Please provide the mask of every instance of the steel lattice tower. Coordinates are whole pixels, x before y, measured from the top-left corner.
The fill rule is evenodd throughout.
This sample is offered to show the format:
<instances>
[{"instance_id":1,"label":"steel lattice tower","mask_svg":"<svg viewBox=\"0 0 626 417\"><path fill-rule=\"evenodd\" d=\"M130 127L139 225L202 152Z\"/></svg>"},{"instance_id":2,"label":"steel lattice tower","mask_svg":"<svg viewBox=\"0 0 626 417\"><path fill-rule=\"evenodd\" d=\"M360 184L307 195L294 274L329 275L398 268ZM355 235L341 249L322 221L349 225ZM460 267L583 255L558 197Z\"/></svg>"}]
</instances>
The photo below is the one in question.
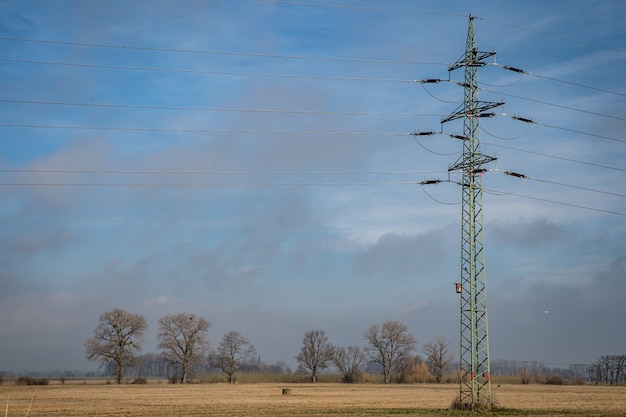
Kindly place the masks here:
<instances>
[{"instance_id":1,"label":"steel lattice tower","mask_svg":"<svg viewBox=\"0 0 626 417\"><path fill-rule=\"evenodd\" d=\"M449 72L464 67L464 102L457 110L441 121L442 124L457 119L463 119L463 153L459 160L450 167L449 171L460 171L462 175L462 224L461 255L461 281L457 288L460 293L460 390L459 405L464 408L474 409L480 404L492 405L491 395L486 280L482 199L482 175L485 170L482 166L497 159L480 153L479 126L482 113L504 103L480 101L478 97L478 69L486 65L485 59L495 55L495 52L482 52L477 49L474 31L474 18L470 14L468 34L465 53L456 63L449 67Z\"/></svg>"}]
</instances>

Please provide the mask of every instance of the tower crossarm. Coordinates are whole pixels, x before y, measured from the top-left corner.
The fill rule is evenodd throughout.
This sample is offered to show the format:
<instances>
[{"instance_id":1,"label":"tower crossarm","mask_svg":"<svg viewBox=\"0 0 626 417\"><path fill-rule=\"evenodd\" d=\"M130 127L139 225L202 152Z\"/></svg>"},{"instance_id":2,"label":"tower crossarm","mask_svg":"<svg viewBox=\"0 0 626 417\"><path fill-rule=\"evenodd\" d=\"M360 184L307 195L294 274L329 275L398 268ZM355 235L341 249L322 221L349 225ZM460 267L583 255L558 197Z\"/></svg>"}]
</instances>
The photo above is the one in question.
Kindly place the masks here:
<instances>
[{"instance_id":1,"label":"tower crossarm","mask_svg":"<svg viewBox=\"0 0 626 417\"><path fill-rule=\"evenodd\" d=\"M482 113L486 111L497 107L506 104L502 102L476 101L473 103L464 103L460 105L457 109L448 116L441 120L441 124L449 122L453 120L458 119L465 117L474 117L474 115L478 116Z\"/></svg>"},{"instance_id":2,"label":"tower crossarm","mask_svg":"<svg viewBox=\"0 0 626 417\"><path fill-rule=\"evenodd\" d=\"M483 60L495 55L497 53L494 51L485 52L483 51L479 51L475 49L470 50L465 52L461 58L457 62L450 66L448 70L449 72L463 67L481 67L487 65Z\"/></svg>"}]
</instances>

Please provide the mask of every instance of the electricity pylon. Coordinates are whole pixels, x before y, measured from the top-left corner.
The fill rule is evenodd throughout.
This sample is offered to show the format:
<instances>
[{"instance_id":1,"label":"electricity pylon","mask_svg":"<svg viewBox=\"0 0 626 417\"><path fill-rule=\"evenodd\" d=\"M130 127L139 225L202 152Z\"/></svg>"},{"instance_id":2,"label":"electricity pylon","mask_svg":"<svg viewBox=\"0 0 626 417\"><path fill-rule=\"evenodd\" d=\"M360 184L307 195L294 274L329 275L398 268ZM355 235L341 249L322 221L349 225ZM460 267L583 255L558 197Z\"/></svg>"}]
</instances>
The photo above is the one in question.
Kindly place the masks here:
<instances>
[{"instance_id":1,"label":"electricity pylon","mask_svg":"<svg viewBox=\"0 0 626 417\"><path fill-rule=\"evenodd\" d=\"M482 52L477 49L474 31L474 18L470 14L468 34L465 53L456 63L449 67L449 72L464 67L464 103L447 117L441 120L441 124L463 118L463 153L459 160L450 167L448 171L460 171L462 175L462 224L461 255L461 282L457 284L457 290L460 294L460 389L459 406L466 409L475 409L480 405L492 406L491 392L488 329L488 315L487 302L482 199L482 174L487 170L482 166L497 159L480 152L479 128L480 118L493 115L483 113L504 103L480 101L478 97L478 69L488 64L484 61L496 52Z\"/></svg>"}]
</instances>

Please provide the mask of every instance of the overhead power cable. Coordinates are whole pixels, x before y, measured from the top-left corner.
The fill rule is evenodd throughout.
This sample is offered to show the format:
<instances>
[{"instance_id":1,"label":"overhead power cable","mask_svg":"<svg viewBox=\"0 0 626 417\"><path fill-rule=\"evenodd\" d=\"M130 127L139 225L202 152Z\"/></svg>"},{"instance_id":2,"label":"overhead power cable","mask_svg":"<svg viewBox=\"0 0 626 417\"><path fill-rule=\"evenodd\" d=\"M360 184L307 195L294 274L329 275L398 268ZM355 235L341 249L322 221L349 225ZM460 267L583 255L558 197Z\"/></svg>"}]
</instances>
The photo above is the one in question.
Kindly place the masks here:
<instances>
[{"instance_id":1,"label":"overhead power cable","mask_svg":"<svg viewBox=\"0 0 626 417\"><path fill-rule=\"evenodd\" d=\"M393 9L358 6L344 5L324 3L314 3L302 1L282 0L261 0L270 3L282 3L286 4L299 5L345 9L353 9L357 10L381 12L426 15L435 15L467 18L468 14L457 14L441 12L430 12L405 9ZM471 15L476 19L510 27L517 29L534 33L544 36L553 38L569 42L581 44L597 48L626 54L626 50L610 47L603 45L551 33L489 18Z\"/></svg>"},{"instance_id":2,"label":"overhead power cable","mask_svg":"<svg viewBox=\"0 0 626 417\"><path fill-rule=\"evenodd\" d=\"M382 132L350 131L291 131L269 130L250 130L228 129L181 129L138 127L85 126L73 125L46 125L24 124L0 123L0 127L43 129L54 129L89 130L112 131L141 131L154 132L177 133L212 133L235 134L265 134L288 135L328 135L351 136L416 136L416 133ZM531 121L529 122L547 127L599 138L626 143L626 139L615 138L546 124Z\"/></svg>"},{"instance_id":3,"label":"overhead power cable","mask_svg":"<svg viewBox=\"0 0 626 417\"><path fill-rule=\"evenodd\" d=\"M94 183L62 183L44 182L0 182L0 186L7 187L86 187L129 188L200 188L223 187L251 187L255 188L266 187L288 187L311 186L361 186L384 185L420 185L423 183L412 181L370 181L366 182L292 182L270 183L257 182L255 183L227 183L223 182L207 183ZM589 210L624 216L626 216L626 213L619 212L547 199L519 194L512 192L504 193L488 189L484 189L484 191L498 196L505 195L513 195L518 197ZM442 204L459 204L457 203L447 203L438 201ZM430 198L434 197L428 194Z\"/></svg>"},{"instance_id":4,"label":"overhead power cable","mask_svg":"<svg viewBox=\"0 0 626 417\"><path fill-rule=\"evenodd\" d=\"M269 175L273 176L292 175L296 176L301 175L307 176L314 175L397 175L434 174L442 172L437 171L202 171L198 170L192 171L166 170L106 170L84 169L14 169L9 168L5 169L0 169L0 172L13 173L35 173L90 174L151 174L198 175Z\"/></svg>"},{"instance_id":5,"label":"overhead power cable","mask_svg":"<svg viewBox=\"0 0 626 417\"><path fill-rule=\"evenodd\" d=\"M433 15L457 17L467 17L467 15L441 12L433 12L421 11L406 9L393 9L373 7L361 6L345 5L325 3L315 3L303 1L279 0L261 0L270 3L280 3L285 4L309 6L342 9L348 9L381 12L424 15Z\"/></svg>"},{"instance_id":6,"label":"overhead power cable","mask_svg":"<svg viewBox=\"0 0 626 417\"><path fill-rule=\"evenodd\" d=\"M201 171L197 170L193 171L165 170L107 170L85 169L9 169L0 169L0 173L19 173L38 174L42 173L51 174L75 174L122 175L172 175L181 176L185 175L204 176L247 176L251 175L258 176L332 176L401 175L432 174L442 174L441 172L435 171ZM626 198L626 194L622 194L548 180L515 173L494 168L488 171L498 172L517 177L581 190ZM421 185L428 185L437 184L443 182L454 182L447 180L426 180L418 183Z\"/></svg>"},{"instance_id":7,"label":"overhead power cable","mask_svg":"<svg viewBox=\"0 0 626 417\"><path fill-rule=\"evenodd\" d=\"M233 71L216 71L193 69L161 68L159 67L141 67L100 64L78 63L9 59L0 59L0 62L16 63L37 65L60 66L88 68L157 72L165 72L190 74L213 75L236 76L267 77L297 79L305 79L347 81L390 82L400 83L415 82L423 84L434 82L442 82L445 80L433 79L412 80L393 78L363 77L330 76L324 75L290 74L266 73L256 73ZM626 120L626 118L604 114L557 104L487 89L479 88L479 90L508 97L520 99L566 109L619 120ZM462 83L456 82L457 84L462 85Z\"/></svg>"},{"instance_id":8,"label":"overhead power cable","mask_svg":"<svg viewBox=\"0 0 626 417\"><path fill-rule=\"evenodd\" d=\"M506 70L514 72L532 76L537 78L550 80L570 85L602 92L626 97L626 93L619 92L596 87L590 86L583 84L570 81L563 80L534 73L526 71L525 70L497 63L491 63L490 65L498 66Z\"/></svg>"},{"instance_id":9,"label":"overhead power cable","mask_svg":"<svg viewBox=\"0 0 626 417\"><path fill-rule=\"evenodd\" d=\"M265 134L288 135L334 135L357 136L406 136L410 133L386 132L375 132L337 131L289 131L267 130L248 130L226 129L176 129L160 128L138 127L117 127L95 126L47 125L21 124L0 124L0 127L29 128L38 129L63 129L86 130L119 131L139 131L156 132L179 133L213 133L236 134Z\"/></svg>"},{"instance_id":10,"label":"overhead power cable","mask_svg":"<svg viewBox=\"0 0 626 417\"><path fill-rule=\"evenodd\" d=\"M505 171L495 168L497 169L490 169L490 171L499 172L511 176L524 179L532 180L537 182L546 183L586 191L608 195L626 198L626 194L622 194L613 192L574 185L543 179L537 178L523 174L518 173L510 171Z\"/></svg>"},{"instance_id":11,"label":"overhead power cable","mask_svg":"<svg viewBox=\"0 0 626 417\"><path fill-rule=\"evenodd\" d=\"M531 180L544 183L548 183L560 186L572 188L607 195L609 195L626 198L625 194L616 193L607 191L567 184L559 182L536 178L522 174L509 171L504 171L497 169L489 169L486 171L492 171L501 173L519 178ZM512 195L559 204L582 208L599 211L604 211L605 210L567 203L522 195L512 192L502 192L483 188L483 190L497 196ZM426 180L418 183L423 188L424 185L435 185L444 182L450 182L461 186L464 184L449 179L447 180L438 180ZM453 204L451 203L446 203L433 198L430 194L426 194L434 200L442 204ZM626 215L621 213L616 212L606 211L613 214Z\"/></svg>"},{"instance_id":12,"label":"overhead power cable","mask_svg":"<svg viewBox=\"0 0 626 417\"><path fill-rule=\"evenodd\" d=\"M481 141L482 144L502 148L519 152L531 154L549 158L557 159L569 162L597 167L607 169L619 171L626 172L625 168L616 167L585 161L554 155L533 151L502 145L484 141Z\"/></svg>"},{"instance_id":13,"label":"overhead power cable","mask_svg":"<svg viewBox=\"0 0 626 417\"><path fill-rule=\"evenodd\" d=\"M482 91L494 94L523 100L555 107L588 114L596 116L604 117L613 119L626 121L626 118L617 116L610 115L605 113L601 113L585 110L563 105L545 101L525 97L493 90L481 88L478 88Z\"/></svg>"},{"instance_id":14,"label":"overhead power cable","mask_svg":"<svg viewBox=\"0 0 626 417\"><path fill-rule=\"evenodd\" d=\"M514 115L510 115L505 113L482 113L477 116L484 118L498 116L505 116L515 120L530 124L535 125L561 130L588 136L593 137L615 141L619 142L626 143L626 139L617 138L573 129L552 125L536 121L529 118ZM433 134L436 132L423 132L419 135L428 134ZM462 137L457 137L460 139L465 139ZM464 113L455 113L459 115ZM449 120L445 120L442 122L446 122ZM455 137L457 136L449 135Z\"/></svg>"},{"instance_id":15,"label":"overhead power cable","mask_svg":"<svg viewBox=\"0 0 626 417\"><path fill-rule=\"evenodd\" d=\"M437 117L442 116L441 114L378 112L340 111L300 110L274 109L227 108L221 107L198 107L176 106L150 105L134 105L110 103L91 103L71 102L32 100L24 100L0 99L0 103L32 104L37 105L54 105L65 106L88 107L118 108L131 109L162 110L199 111L232 112L255 113L305 114L328 115L354 115L358 116L362 115L371 116L400 116L417 117L421 116L430 117Z\"/></svg>"},{"instance_id":16,"label":"overhead power cable","mask_svg":"<svg viewBox=\"0 0 626 417\"><path fill-rule=\"evenodd\" d=\"M517 29L534 33L544 36L566 41L594 47L595 48L607 50L616 52L626 54L626 50L610 47L608 46L590 42L554 34L547 32L525 27L519 25L488 18L477 16L474 17L477 19L511 27L512 27Z\"/></svg>"},{"instance_id":17,"label":"overhead power cable","mask_svg":"<svg viewBox=\"0 0 626 417\"><path fill-rule=\"evenodd\" d=\"M592 115L602 117L618 120L626 121L625 117L616 116L587 110L545 101L525 97L481 87L477 87L478 90L497 95L514 98L550 106L560 108ZM451 82L465 88L464 82L451 80L435 79L425 79L423 80L415 80L410 82L416 82L421 84L447 82ZM432 97L441 102L449 103L452 101L443 100L436 97L422 85L425 91ZM594 87L586 86L588 88L595 89ZM621 94L620 92L615 94Z\"/></svg>"},{"instance_id":18,"label":"overhead power cable","mask_svg":"<svg viewBox=\"0 0 626 417\"><path fill-rule=\"evenodd\" d=\"M89 103L29 100L0 99L0 103L15 103L24 104L47 105L75 106L80 107L92 107L115 108L142 109L174 110L191 111L241 112L257 113L298 114L339 115L348 115L387 116L426 117L443 117L443 114L416 113L372 112L342 111L295 110L277 109L259 109L237 108L201 107L170 106L142 105L130 105L111 103ZM573 108L568 109L624 120L626 119L602 114L595 113ZM562 107L553 103L543 103L546 104ZM554 126L549 126L544 124L543 126L559 128ZM536 101L538 100L527 99L526 100ZM586 134L586 132L575 132Z\"/></svg>"},{"instance_id":19,"label":"overhead power cable","mask_svg":"<svg viewBox=\"0 0 626 417\"><path fill-rule=\"evenodd\" d=\"M495 190L487 189L482 189L486 192L497 196L506 195L511 195L523 198L555 204L583 209L600 212L622 216L626 216L626 213L603 209L596 208L587 206L548 199L543 198L524 195L514 192L503 192Z\"/></svg>"},{"instance_id":20,"label":"overhead power cable","mask_svg":"<svg viewBox=\"0 0 626 417\"><path fill-rule=\"evenodd\" d=\"M547 124L535 121L531 119L503 114L504 115L511 118L522 122L556 129L588 136L619 142L626 143L626 139L616 138L578 130Z\"/></svg>"},{"instance_id":21,"label":"overhead power cable","mask_svg":"<svg viewBox=\"0 0 626 417\"><path fill-rule=\"evenodd\" d=\"M271 77L297 79L339 80L342 81L364 81L387 82L409 82L409 80L388 78L362 77L329 76L321 75L308 75L288 74L266 73L255 73L232 71L216 71L193 69L160 68L158 67L142 67L100 64L78 63L47 61L26 60L10 59L0 59L0 62L40 65L86 68L125 70L152 72L163 72L212 75L244 76L261 77Z\"/></svg>"},{"instance_id":22,"label":"overhead power cable","mask_svg":"<svg viewBox=\"0 0 626 417\"><path fill-rule=\"evenodd\" d=\"M359 186L382 185L415 185L419 183L408 181L370 181L368 182L293 182L271 183L255 182L257 183L226 183L222 182L208 183L64 183L42 182L20 183L16 182L8 183L4 183L0 182L0 186L15 187L109 187L132 188L138 187L161 188L179 188L196 187L200 188L207 187L286 187L309 186Z\"/></svg>"},{"instance_id":23,"label":"overhead power cable","mask_svg":"<svg viewBox=\"0 0 626 417\"><path fill-rule=\"evenodd\" d=\"M158 47L150 47L131 45L122 45L81 42L63 41L11 37L0 37L0 40L35 43L87 47L117 49L162 52L209 55L239 56L243 57L264 58L270 58L300 60L309 60L330 61L349 62L370 63L393 64L428 65L447 65L446 63L434 62L426 62L410 60L397 60L358 58L327 57L321 56L292 55L242 52L222 51L193 50Z\"/></svg>"}]
</instances>

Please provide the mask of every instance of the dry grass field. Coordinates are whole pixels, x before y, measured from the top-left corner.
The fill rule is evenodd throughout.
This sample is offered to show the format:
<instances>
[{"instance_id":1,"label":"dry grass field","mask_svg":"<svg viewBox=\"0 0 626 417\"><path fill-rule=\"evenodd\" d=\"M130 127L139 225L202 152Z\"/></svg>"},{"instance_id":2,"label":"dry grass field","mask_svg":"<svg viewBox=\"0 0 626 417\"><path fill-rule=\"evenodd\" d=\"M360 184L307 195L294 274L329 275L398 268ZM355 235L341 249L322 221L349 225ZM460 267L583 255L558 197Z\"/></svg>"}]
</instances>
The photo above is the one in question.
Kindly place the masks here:
<instances>
[{"instance_id":1,"label":"dry grass field","mask_svg":"<svg viewBox=\"0 0 626 417\"><path fill-rule=\"evenodd\" d=\"M140 417L207 416L311 417L408 416L467 416L475 413L448 410L458 391L458 385L407 385L351 384L219 384L173 385L165 384L129 385L73 384L53 385L35 387L7 385L0 386L1 414L8 416L61 416L65 417L126 416ZM626 416L626 387L595 386L502 385L493 387L495 399L502 409L488 414L493 415L530 416ZM282 395L282 388L291 388L291 394Z\"/></svg>"}]
</instances>

